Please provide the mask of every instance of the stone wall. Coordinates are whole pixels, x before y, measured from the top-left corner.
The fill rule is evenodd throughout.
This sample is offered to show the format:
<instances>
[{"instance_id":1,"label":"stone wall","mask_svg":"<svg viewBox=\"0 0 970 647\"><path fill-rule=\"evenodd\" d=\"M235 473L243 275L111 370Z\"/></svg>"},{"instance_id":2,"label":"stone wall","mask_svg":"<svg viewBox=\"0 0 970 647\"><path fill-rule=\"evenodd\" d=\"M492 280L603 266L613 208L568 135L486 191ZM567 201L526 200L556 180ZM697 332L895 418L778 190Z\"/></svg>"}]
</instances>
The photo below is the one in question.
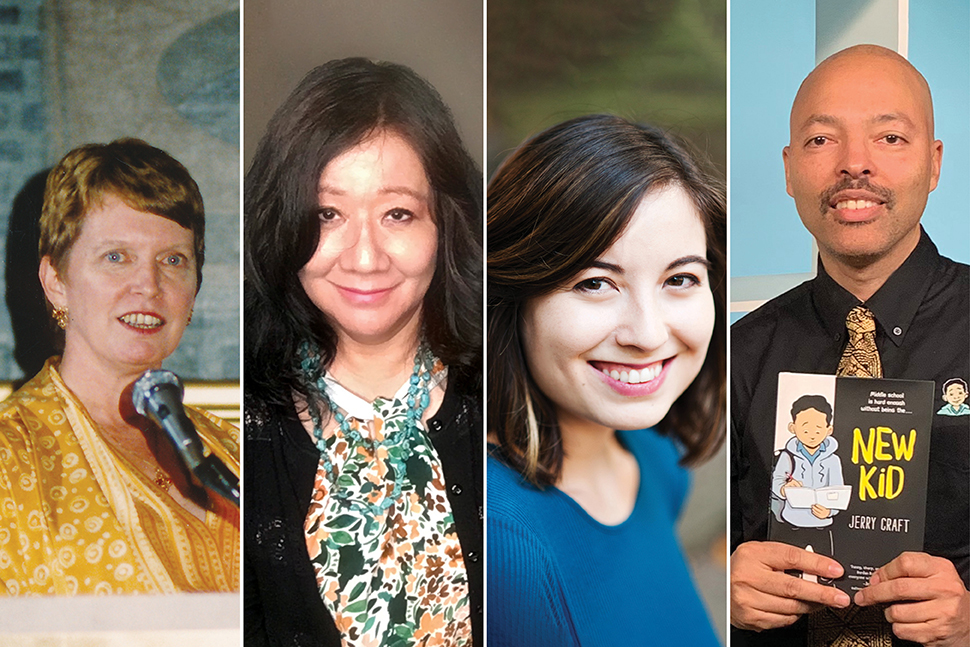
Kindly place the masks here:
<instances>
[{"instance_id":1,"label":"stone wall","mask_svg":"<svg viewBox=\"0 0 970 647\"><path fill-rule=\"evenodd\" d=\"M32 176L44 167L46 162L45 121L45 86L43 56L44 47L43 14L39 0L0 1L0 245L6 246L8 235L8 216L14 202ZM14 339L10 315L6 308L0 307L0 379L15 377L21 373L14 359ZM6 272L0 266L1 278L5 278ZM36 259L36 242L33 255Z\"/></svg>"}]
</instances>

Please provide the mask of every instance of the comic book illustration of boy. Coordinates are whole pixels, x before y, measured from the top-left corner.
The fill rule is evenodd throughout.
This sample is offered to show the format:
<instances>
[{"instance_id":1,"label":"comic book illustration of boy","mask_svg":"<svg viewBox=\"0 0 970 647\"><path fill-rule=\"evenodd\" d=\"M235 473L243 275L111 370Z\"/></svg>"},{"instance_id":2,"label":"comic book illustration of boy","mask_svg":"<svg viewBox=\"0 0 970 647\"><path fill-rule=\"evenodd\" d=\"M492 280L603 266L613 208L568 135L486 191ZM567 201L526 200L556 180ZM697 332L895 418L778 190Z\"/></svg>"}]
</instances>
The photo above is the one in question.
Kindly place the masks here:
<instances>
[{"instance_id":1,"label":"comic book illustration of boy","mask_svg":"<svg viewBox=\"0 0 970 647\"><path fill-rule=\"evenodd\" d=\"M778 456L773 473L772 494L782 504L777 518L784 523L775 525L773 539L811 549L815 552L832 556L834 551L829 527L838 511L816 503L809 507L794 507L788 500L789 488L808 488L815 489L844 485L841 461L837 454L838 442L833 436L833 408L822 395L803 395L794 402L791 409L792 422L788 424L788 429L793 435Z\"/></svg>"},{"instance_id":2,"label":"comic book illustration of boy","mask_svg":"<svg viewBox=\"0 0 970 647\"><path fill-rule=\"evenodd\" d=\"M960 378L951 378L944 383L943 388L942 399L947 402L937 413L940 415L957 416L970 415L970 407L966 403L968 396L968 387L967 382Z\"/></svg>"}]
</instances>

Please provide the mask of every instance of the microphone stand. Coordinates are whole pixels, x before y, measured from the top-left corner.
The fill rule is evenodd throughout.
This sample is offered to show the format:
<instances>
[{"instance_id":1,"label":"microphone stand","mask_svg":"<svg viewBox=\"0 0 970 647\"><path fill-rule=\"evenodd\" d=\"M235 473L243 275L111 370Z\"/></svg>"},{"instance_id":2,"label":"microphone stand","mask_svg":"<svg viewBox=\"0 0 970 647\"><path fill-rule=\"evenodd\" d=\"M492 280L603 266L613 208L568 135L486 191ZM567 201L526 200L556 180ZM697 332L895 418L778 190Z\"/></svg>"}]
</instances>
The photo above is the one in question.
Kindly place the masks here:
<instances>
[{"instance_id":1,"label":"microphone stand","mask_svg":"<svg viewBox=\"0 0 970 647\"><path fill-rule=\"evenodd\" d=\"M169 370L148 370L135 383L132 393L132 400L137 412L153 421L166 435L172 443L177 453L190 472L196 476L202 485L227 500L238 508L240 503L239 479L212 453L206 456L203 450L204 446L193 424L185 414L182 404L185 389L178 377Z\"/></svg>"}]
</instances>

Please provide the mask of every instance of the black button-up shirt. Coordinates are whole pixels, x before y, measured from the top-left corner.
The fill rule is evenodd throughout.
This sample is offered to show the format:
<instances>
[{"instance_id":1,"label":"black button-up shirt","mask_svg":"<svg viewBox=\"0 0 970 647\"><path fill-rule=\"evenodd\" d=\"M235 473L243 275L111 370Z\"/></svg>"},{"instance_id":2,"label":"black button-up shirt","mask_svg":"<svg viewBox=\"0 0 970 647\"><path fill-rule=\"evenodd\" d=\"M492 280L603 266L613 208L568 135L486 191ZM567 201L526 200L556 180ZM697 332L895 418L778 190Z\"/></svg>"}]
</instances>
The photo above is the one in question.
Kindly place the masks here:
<instances>
[{"instance_id":1,"label":"black button-up shirt","mask_svg":"<svg viewBox=\"0 0 970 647\"><path fill-rule=\"evenodd\" d=\"M970 267L941 256L924 231L916 249L865 304L874 314L877 325L877 344L886 378L936 381L936 393L930 449L924 552L952 560L967 587L970 576L970 415L950 416L935 413L945 405L942 389L946 380L957 377L970 382ZM731 368L731 480L732 496L731 535L732 551L743 541L767 539L778 372L834 374L847 341L846 315L860 301L831 278L820 263L817 277L768 302L732 326ZM732 629L732 645L778 644L795 645L804 644L805 620L789 628L756 634Z\"/></svg>"}]
</instances>

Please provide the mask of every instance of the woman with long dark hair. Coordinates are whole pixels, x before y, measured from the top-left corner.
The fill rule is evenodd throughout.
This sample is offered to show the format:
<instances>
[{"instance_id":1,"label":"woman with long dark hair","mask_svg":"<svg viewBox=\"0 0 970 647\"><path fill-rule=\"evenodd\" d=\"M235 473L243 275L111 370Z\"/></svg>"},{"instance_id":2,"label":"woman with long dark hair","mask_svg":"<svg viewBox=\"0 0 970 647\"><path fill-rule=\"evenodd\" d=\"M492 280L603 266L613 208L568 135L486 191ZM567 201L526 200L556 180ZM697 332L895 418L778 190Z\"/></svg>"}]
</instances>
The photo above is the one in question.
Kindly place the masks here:
<instances>
[{"instance_id":1,"label":"woman with long dark hair","mask_svg":"<svg viewBox=\"0 0 970 647\"><path fill-rule=\"evenodd\" d=\"M686 491L687 477L683 467L709 458L722 443L725 394L725 200L722 188L681 145L662 131L609 116L588 116L558 124L523 144L499 167L488 189L488 429L489 644L498 645L718 644L694 585L673 530Z\"/></svg>"},{"instance_id":2,"label":"woman with long dark hair","mask_svg":"<svg viewBox=\"0 0 970 647\"><path fill-rule=\"evenodd\" d=\"M446 105L430 85L405 66L359 59L334 60L311 71L273 116L245 180L245 320L246 324L245 575L247 644L358 645L469 644L480 628L481 601L481 174L465 150Z\"/></svg>"}]
</instances>

